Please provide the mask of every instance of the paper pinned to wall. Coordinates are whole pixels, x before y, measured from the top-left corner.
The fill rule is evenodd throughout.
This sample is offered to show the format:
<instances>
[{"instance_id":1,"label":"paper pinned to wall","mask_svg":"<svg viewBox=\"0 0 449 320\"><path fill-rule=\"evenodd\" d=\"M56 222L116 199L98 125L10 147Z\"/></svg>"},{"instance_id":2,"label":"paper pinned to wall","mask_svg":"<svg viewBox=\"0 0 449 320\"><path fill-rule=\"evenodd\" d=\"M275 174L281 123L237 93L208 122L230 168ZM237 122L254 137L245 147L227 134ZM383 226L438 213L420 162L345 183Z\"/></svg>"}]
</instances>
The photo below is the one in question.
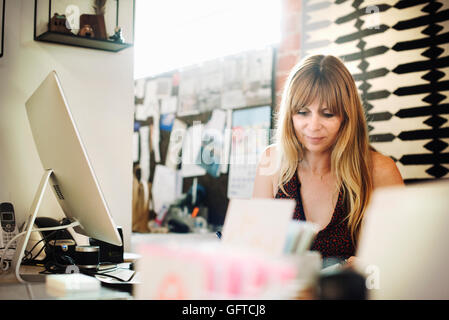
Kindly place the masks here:
<instances>
[{"instance_id":1,"label":"paper pinned to wall","mask_svg":"<svg viewBox=\"0 0 449 320\"><path fill-rule=\"evenodd\" d=\"M223 150L222 158L221 171L222 174L226 174L228 172L230 153L231 146L232 140L232 110L228 108L226 115L226 125L224 133Z\"/></svg>"},{"instance_id":2,"label":"paper pinned to wall","mask_svg":"<svg viewBox=\"0 0 449 320\"><path fill-rule=\"evenodd\" d=\"M253 187L259 156L268 145L269 141L271 121L271 106L264 106L238 110L234 110L232 122L232 142L230 158L228 185L228 198L252 198Z\"/></svg>"},{"instance_id":3,"label":"paper pinned to wall","mask_svg":"<svg viewBox=\"0 0 449 320\"><path fill-rule=\"evenodd\" d=\"M200 166L198 164L196 160L201 147L201 141L202 133L204 125L199 122L194 122L193 126L187 128L185 136L182 147L182 157L181 172L183 177L189 177L202 176L206 174L206 170Z\"/></svg>"},{"instance_id":4,"label":"paper pinned to wall","mask_svg":"<svg viewBox=\"0 0 449 320\"><path fill-rule=\"evenodd\" d=\"M132 145L133 147L132 152L133 162L135 162L139 161L139 133L140 132L136 131L134 132L133 133L133 139Z\"/></svg>"},{"instance_id":5,"label":"paper pinned to wall","mask_svg":"<svg viewBox=\"0 0 449 320\"><path fill-rule=\"evenodd\" d=\"M187 129L187 124L182 121L175 118L172 130L170 136L169 146L168 147L166 161L166 166L172 169L176 169L178 165L181 161L180 154Z\"/></svg>"},{"instance_id":6,"label":"paper pinned to wall","mask_svg":"<svg viewBox=\"0 0 449 320\"><path fill-rule=\"evenodd\" d=\"M150 99L157 99L157 82L154 80L148 80L145 85L145 100Z\"/></svg>"},{"instance_id":7,"label":"paper pinned to wall","mask_svg":"<svg viewBox=\"0 0 449 320\"><path fill-rule=\"evenodd\" d=\"M153 181L152 186L152 192L153 208L156 213L158 213L162 210L164 206L167 208L179 197L181 196L182 190L182 177L179 171L170 168L163 165L158 164L155 169Z\"/></svg>"},{"instance_id":8,"label":"paper pinned to wall","mask_svg":"<svg viewBox=\"0 0 449 320\"><path fill-rule=\"evenodd\" d=\"M147 115L146 106L142 104L136 104L135 107L135 119L139 121L143 121L147 120L148 116Z\"/></svg>"},{"instance_id":9,"label":"paper pinned to wall","mask_svg":"<svg viewBox=\"0 0 449 320\"><path fill-rule=\"evenodd\" d=\"M134 92L135 97L140 98L138 99L144 98L145 94L145 79L139 79L135 81Z\"/></svg>"},{"instance_id":10,"label":"paper pinned to wall","mask_svg":"<svg viewBox=\"0 0 449 320\"><path fill-rule=\"evenodd\" d=\"M161 105L160 112L161 114L176 113L178 100L176 96L172 96L170 97L169 97L161 99Z\"/></svg>"},{"instance_id":11,"label":"paper pinned to wall","mask_svg":"<svg viewBox=\"0 0 449 320\"><path fill-rule=\"evenodd\" d=\"M226 111L219 109L214 109L211 118L205 126L201 139L201 147L196 161L212 176L218 178L221 172L222 154L223 150L224 130L226 119Z\"/></svg>"},{"instance_id":12,"label":"paper pinned to wall","mask_svg":"<svg viewBox=\"0 0 449 320\"><path fill-rule=\"evenodd\" d=\"M149 141L150 137L150 130L149 126L142 126L139 128L140 142L140 158L139 162L142 174L142 180L145 181L149 181L150 175L150 145Z\"/></svg>"},{"instance_id":13,"label":"paper pinned to wall","mask_svg":"<svg viewBox=\"0 0 449 320\"><path fill-rule=\"evenodd\" d=\"M153 125L151 135L151 140L153 148L155 160L156 164L157 163L161 162L160 147L159 149L160 141L160 119L159 106L157 105L154 110L153 115Z\"/></svg>"},{"instance_id":14,"label":"paper pinned to wall","mask_svg":"<svg viewBox=\"0 0 449 320\"><path fill-rule=\"evenodd\" d=\"M141 121L145 121L149 118L154 116L158 109L158 100L153 98L145 98L144 103L142 104L136 104L135 107L135 116L136 120Z\"/></svg>"}]
</instances>

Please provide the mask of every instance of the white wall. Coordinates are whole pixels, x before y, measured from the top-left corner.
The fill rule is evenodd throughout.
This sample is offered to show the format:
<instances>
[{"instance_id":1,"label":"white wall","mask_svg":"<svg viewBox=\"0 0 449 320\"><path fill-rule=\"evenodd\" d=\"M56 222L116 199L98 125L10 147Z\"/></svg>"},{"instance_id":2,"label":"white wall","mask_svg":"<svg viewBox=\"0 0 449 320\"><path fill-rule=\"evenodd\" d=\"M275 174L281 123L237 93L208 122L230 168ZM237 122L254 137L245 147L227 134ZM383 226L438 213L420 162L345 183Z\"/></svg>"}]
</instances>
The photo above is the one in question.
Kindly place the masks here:
<instances>
[{"instance_id":1,"label":"white wall","mask_svg":"<svg viewBox=\"0 0 449 320\"><path fill-rule=\"evenodd\" d=\"M133 90L133 49L129 48L117 53L33 41L34 7L34 0L6 0L6 6L4 55L0 61L0 200L13 202L19 225L24 222L42 175L43 171L33 140L25 110L25 102L32 93L51 70L56 70L60 79L74 118L114 220L124 229L125 251L130 249L131 222L132 174ZM38 215L58 218L64 216L52 193L48 190ZM120 4L121 8L126 8L126 17L120 16L120 25L128 27L132 22L132 0L121 0Z\"/></svg>"}]
</instances>

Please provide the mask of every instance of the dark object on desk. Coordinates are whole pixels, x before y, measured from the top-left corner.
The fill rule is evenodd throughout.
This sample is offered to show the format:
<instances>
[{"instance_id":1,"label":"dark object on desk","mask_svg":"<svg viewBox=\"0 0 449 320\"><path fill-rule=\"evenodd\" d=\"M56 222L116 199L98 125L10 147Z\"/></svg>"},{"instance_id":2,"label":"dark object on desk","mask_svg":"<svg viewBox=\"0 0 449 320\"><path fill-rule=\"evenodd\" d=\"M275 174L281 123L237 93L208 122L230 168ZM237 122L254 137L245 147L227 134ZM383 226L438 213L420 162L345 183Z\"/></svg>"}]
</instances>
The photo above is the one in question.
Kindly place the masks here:
<instances>
[{"instance_id":1,"label":"dark object on desk","mask_svg":"<svg viewBox=\"0 0 449 320\"><path fill-rule=\"evenodd\" d=\"M120 236L122 241L122 245L120 246L114 245L97 239L89 238L89 242L91 246L98 246L100 251L100 263L122 263L124 260L123 234L122 227L117 227Z\"/></svg>"},{"instance_id":2,"label":"dark object on desk","mask_svg":"<svg viewBox=\"0 0 449 320\"><path fill-rule=\"evenodd\" d=\"M221 240L222 234L220 231L217 231L216 234L219 240L220 238Z\"/></svg>"},{"instance_id":3,"label":"dark object on desk","mask_svg":"<svg viewBox=\"0 0 449 320\"><path fill-rule=\"evenodd\" d=\"M345 267L332 272L323 274L319 277L318 284L318 298L321 300L366 300L366 288L365 279L362 275L351 268Z\"/></svg>"},{"instance_id":4,"label":"dark object on desk","mask_svg":"<svg viewBox=\"0 0 449 320\"><path fill-rule=\"evenodd\" d=\"M79 268L90 269L95 269L97 268L99 264L99 260L100 252L99 246L76 246L75 251L74 258L75 256L75 263Z\"/></svg>"},{"instance_id":5,"label":"dark object on desk","mask_svg":"<svg viewBox=\"0 0 449 320\"><path fill-rule=\"evenodd\" d=\"M28 245L26 249L27 253L24 260L24 264L32 264L36 262L43 263L54 260L58 263L63 264L67 264L65 259L61 259L61 256L68 256L73 257L76 243L72 236L68 230L58 230L54 231L44 231L38 232L37 240L35 242L29 241ZM50 217L37 217L34 224L36 228L41 228L56 227L70 223L70 221L64 219L60 222ZM41 254L42 250L46 254Z\"/></svg>"},{"instance_id":6,"label":"dark object on desk","mask_svg":"<svg viewBox=\"0 0 449 320\"><path fill-rule=\"evenodd\" d=\"M190 228L185 222L178 218L175 218L175 217L168 220L167 224L170 232L181 233L186 233L190 232Z\"/></svg>"}]
</instances>

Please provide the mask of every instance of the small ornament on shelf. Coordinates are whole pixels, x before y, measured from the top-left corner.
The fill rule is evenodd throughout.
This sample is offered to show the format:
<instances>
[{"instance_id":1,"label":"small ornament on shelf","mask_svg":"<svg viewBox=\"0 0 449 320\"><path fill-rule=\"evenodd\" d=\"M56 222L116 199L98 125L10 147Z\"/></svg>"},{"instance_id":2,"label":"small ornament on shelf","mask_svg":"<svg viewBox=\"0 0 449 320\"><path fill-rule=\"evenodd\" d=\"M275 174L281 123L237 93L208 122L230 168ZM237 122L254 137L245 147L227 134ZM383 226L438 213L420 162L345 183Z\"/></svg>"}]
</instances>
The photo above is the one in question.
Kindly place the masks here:
<instances>
[{"instance_id":1,"label":"small ornament on shelf","mask_svg":"<svg viewBox=\"0 0 449 320\"><path fill-rule=\"evenodd\" d=\"M66 26L67 24L66 14L61 15L57 13L54 13L54 14L50 21L49 27L49 31L54 32L69 34L71 33L71 30Z\"/></svg>"},{"instance_id":2,"label":"small ornament on shelf","mask_svg":"<svg viewBox=\"0 0 449 320\"><path fill-rule=\"evenodd\" d=\"M117 26L116 28L115 26L114 33L115 31L114 35L113 35L108 38L115 42L122 43L125 41L122 34L122 30L120 26Z\"/></svg>"},{"instance_id":3,"label":"small ornament on shelf","mask_svg":"<svg viewBox=\"0 0 449 320\"><path fill-rule=\"evenodd\" d=\"M83 25L79 32L80 37L81 36L93 38L95 37L94 31L90 25L88 24L84 24L86 25Z\"/></svg>"}]
</instances>

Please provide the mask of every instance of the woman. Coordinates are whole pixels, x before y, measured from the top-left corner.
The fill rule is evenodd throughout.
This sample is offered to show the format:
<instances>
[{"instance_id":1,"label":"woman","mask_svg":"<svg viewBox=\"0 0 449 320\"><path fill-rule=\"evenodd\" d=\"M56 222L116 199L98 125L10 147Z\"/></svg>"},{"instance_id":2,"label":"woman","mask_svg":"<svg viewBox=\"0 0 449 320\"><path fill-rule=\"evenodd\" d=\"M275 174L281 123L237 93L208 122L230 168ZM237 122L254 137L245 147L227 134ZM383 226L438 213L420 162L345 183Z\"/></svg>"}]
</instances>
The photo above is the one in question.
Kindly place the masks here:
<instances>
[{"instance_id":1,"label":"woman","mask_svg":"<svg viewBox=\"0 0 449 320\"><path fill-rule=\"evenodd\" d=\"M297 200L294 216L295 219L310 221L318 225L320 230L313 243L311 250L318 250L324 258L333 257L352 260L355 253L358 236L365 212L374 188L395 185L403 185L403 180L393 160L375 151L369 144L367 126L362 105L353 78L342 62L334 56L315 55L303 59L291 72L287 80L277 118L276 133L276 143L268 147L263 153L258 166L254 185L253 198L291 198Z\"/></svg>"}]
</instances>

